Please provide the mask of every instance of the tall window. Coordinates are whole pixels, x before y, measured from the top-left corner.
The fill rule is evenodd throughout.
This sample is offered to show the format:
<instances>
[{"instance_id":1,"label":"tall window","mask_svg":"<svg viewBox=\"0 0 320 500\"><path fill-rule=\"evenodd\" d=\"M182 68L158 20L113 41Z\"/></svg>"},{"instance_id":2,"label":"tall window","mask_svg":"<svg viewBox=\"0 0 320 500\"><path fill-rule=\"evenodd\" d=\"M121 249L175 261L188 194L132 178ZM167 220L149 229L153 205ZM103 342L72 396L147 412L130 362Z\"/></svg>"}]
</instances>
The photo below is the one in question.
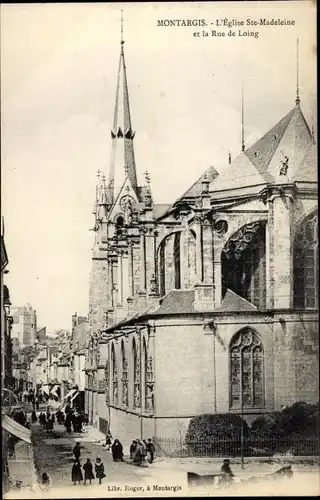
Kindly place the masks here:
<instances>
[{"instance_id":1,"label":"tall window","mask_svg":"<svg viewBox=\"0 0 320 500\"><path fill-rule=\"evenodd\" d=\"M153 359L151 355L149 355L145 339L143 341L143 349L144 371L144 409L149 412L153 412L154 408L154 382L153 363Z\"/></svg>"},{"instance_id":2,"label":"tall window","mask_svg":"<svg viewBox=\"0 0 320 500\"><path fill-rule=\"evenodd\" d=\"M231 408L252 407L260 407L264 406L264 355L263 346L259 337L251 328L245 328L236 334L233 338L230 345L230 403Z\"/></svg>"},{"instance_id":3,"label":"tall window","mask_svg":"<svg viewBox=\"0 0 320 500\"><path fill-rule=\"evenodd\" d=\"M295 234L293 251L294 267L294 278L293 282L294 302L294 307L303 309L306 308L316 308L318 305L318 280L319 266L318 243L318 218L317 213L313 213L300 224Z\"/></svg>"},{"instance_id":4,"label":"tall window","mask_svg":"<svg viewBox=\"0 0 320 500\"><path fill-rule=\"evenodd\" d=\"M122 404L126 406L128 405L128 364L125 351L124 343L122 340L121 346L121 350L122 370Z\"/></svg>"},{"instance_id":5,"label":"tall window","mask_svg":"<svg viewBox=\"0 0 320 500\"><path fill-rule=\"evenodd\" d=\"M117 405L118 403L118 382L117 365L115 351L114 346L112 343L111 354L112 375L112 398L113 404Z\"/></svg>"},{"instance_id":6,"label":"tall window","mask_svg":"<svg viewBox=\"0 0 320 500\"><path fill-rule=\"evenodd\" d=\"M135 408L139 408L141 404L140 389L140 356L139 347L136 343L135 338L133 338L132 348L133 358L133 369L134 391L134 406Z\"/></svg>"},{"instance_id":7,"label":"tall window","mask_svg":"<svg viewBox=\"0 0 320 500\"><path fill-rule=\"evenodd\" d=\"M244 226L232 236L227 243L222 254L223 283L224 291L229 288L259 308L264 308L266 301L266 251L265 224L260 222L256 222Z\"/></svg>"},{"instance_id":8,"label":"tall window","mask_svg":"<svg viewBox=\"0 0 320 500\"><path fill-rule=\"evenodd\" d=\"M164 240L161 244L159 252L159 268L160 294L161 296L165 295L166 291L165 272L166 271L165 266L165 250L166 240Z\"/></svg>"},{"instance_id":9,"label":"tall window","mask_svg":"<svg viewBox=\"0 0 320 500\"><path fill-rule=\"evenodd\" d=\"M181 287L181 282L180 261L180 232L179 232L174 235L174 247L173 251L174 265L174 275L175 279L174 283L175 289L180 289Z\"/></svg>"}]
</instances>

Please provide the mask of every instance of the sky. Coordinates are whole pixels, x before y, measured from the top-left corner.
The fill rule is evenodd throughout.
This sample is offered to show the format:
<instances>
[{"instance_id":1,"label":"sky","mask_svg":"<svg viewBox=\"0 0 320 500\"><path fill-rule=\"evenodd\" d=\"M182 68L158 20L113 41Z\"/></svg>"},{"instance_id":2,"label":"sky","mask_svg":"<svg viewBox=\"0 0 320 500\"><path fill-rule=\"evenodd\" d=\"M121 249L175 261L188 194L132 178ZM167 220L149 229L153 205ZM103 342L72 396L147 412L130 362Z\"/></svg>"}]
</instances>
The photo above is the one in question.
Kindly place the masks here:
<instances>
[{"instance_id":1,"label":"sky","mask_svg":"<svg viewBox=\"0 0 320 500\"><path fill-rule=\"evenodd\" d=\"M5 222L5 238L9 261L9 273L5 277L14 307L30 303L38 313L38 325L47 326L49 332L61 328L71 328L71 314L87 315L91 250L93 242L93 207L97 169L108 175L111 146L110 131L112 123L120 45L120 12L123 7L126 64L130 96L132 124L136 134L134 141L138 180L144 184L144 170L149 170L154 200L159 203L172 203L211 165L221 172L227 166L229 150L235 157L241 148L241 88L244 87L244 124L245 142L248 147L293 108L296 89L296 40L299 36L299 83L302 109L309 124L316 121L316 59L315 55L316 27L314 3L300 2L201 3L67 4L1 4L1 68L2 212ZM238 27L235 37L193 36L196 32L219 30L226 33L230 30L209 24L225 17L236 20L284 19L296 21L294 26L276 26L242 27L242 31L259 31L259 37L238 36ZM186 26L158 26L157 20L204 19L208 27Z\"/></svg>"}]
</instances>

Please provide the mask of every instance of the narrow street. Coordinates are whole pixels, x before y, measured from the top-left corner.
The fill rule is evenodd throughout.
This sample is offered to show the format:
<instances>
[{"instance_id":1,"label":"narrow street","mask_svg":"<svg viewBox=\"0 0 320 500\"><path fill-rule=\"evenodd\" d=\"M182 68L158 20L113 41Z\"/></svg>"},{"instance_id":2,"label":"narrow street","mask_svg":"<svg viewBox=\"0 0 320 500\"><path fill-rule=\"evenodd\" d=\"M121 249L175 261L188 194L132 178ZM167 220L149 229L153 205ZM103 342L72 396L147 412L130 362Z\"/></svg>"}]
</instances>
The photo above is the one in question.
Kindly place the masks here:
<instances>
[{"instance_id":1,"label":"narrow street","mask_svg":"<svg viewBox=\"0 0 320 500\"><path fill-rule=\"evenodd\" d=\"M159 470L148 464L144 464L139 467L132 464L128 455L128 450L124 449L124 462L113 462L111 453L101 444L94 442L90 437L90 431L81 433L67 433L63 425L55 424L53 433L47 433L40 423L31 425L35 465L39 479L43 472L48 472L52 480L52 490L59 488L72 488L81 490L81 496L83 492L83 484L74 486L71 480L71 471L74 459L72 450L77 441L81 446L81 455L80 460L82 467L88 457L94 465L97 456L101 458L105 466L106 477L101 487L96 479L92 481L92 485L101 490L110 492L109 496L119 488L125 493L145 491L148 485L152 489L154 484L162 484L163 471Z\"/></svg>"}]
</instances>

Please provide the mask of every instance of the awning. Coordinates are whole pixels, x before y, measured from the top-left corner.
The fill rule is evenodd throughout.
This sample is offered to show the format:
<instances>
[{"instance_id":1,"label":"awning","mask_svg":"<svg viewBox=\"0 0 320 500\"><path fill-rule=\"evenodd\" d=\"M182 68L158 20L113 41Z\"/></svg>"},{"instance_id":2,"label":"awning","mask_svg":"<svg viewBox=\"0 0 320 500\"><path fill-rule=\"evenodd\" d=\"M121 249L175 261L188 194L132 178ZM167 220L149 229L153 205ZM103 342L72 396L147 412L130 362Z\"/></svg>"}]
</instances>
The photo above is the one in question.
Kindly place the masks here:
<instances>
[{"instance_id":1,"label":"awning","mask_svg":"<svg viewBox=\"0 0 320 500\"><path fill-rule=\"evenodd\" d=\"M52 394L56 396L58 396L57 391L59 389L59 385L55 385L51 391L51 395Z\"/></svg>"},{"instance_id":2,"label":"awning","mask_svg":"<svg viewBox=\"0 0 320 500\"><path fill-rule=\"evenodd\" d=\"M77 393L77 389L73 389L69 391L64 398L66 401L70 396L71 398L76 391Z\"/></svg>"},{"instance_id":3,"label":"awning","mask_svg":"<svg viewBox=\"0 0 320 500\"><path fill-rule=\"evenodd\" d=\"M41 387L42 391L49 396L50 392L49 387L48 385L45 385Z\"/></svg>"},{"instance_id":4,"label":"awning","mask_svg":"<svg viewBox=\"0 0 320 500\"><path fill-rule=\"evenodd\" d=\"M6 415L5 415L3 416L2 417L2 426L6 431L20 439L30 444L31 444L31 430L23 426L10 417Z\"/></svg>"},{"instance_id":5,"label":"awning","mask_svg":"<svg viewBox=\"0 0 320 500\"><path fill-rule=\"evenodd\" d=\"M71 398L71 402L78 396L79 392L80 391L76 391L76 392Z\"/></svg>"}]
</instances>

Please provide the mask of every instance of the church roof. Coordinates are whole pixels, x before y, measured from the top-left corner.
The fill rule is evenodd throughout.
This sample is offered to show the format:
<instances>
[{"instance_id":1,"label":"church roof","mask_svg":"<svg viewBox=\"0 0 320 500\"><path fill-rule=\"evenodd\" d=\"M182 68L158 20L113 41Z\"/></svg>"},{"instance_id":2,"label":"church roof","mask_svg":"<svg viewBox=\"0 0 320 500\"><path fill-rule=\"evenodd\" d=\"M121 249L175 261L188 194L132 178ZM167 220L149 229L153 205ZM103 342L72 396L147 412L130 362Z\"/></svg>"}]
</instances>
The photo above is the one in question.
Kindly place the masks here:
<instances>
[{"instance_id":1,"label":"church roof","mask_svg":"<svg viewBox=\"0 0 320 500\"><path fill-rule=\"evenodd\" d=\"M194 308L195 294L195 290L172 290L162 298L160 306L157 310L152 313L152 316L178 314L197 313L198 311ZM228 289L219 308L212 309L212 312L227 312L250 311L257 311L256 307L243 298L238 295L234 292Z\"/></svg>"},{"instance_id":2,"label":"church roof","mask_svg":"<svg viewBox=\"0 0 320 500\"><path fill-rule=\"evenodd\" d=\"M297 180L303 180L305 174L307 178L311 175L305 168L300 172L300 167L313 142L312 136L309 128L299 104L297 104L292 110L273 127L259 140L245 152L252 163L267 182L274 182L278 176L280 163L284 154L288 157L288 177L292 183Z\"/></svg>"},{"instance_id":3,"label":"church roof","mask_svg":"<svg viewBox=\"0 0 320 500\"><path fill-rule=\"evenodd\" d=\"M212 181L219 175L216 169L212 166L210 166L199 178L176 202L188 198L193 198L197 197L201 194L202 188L202 183L205 179L210 182Z\"/></svg>"},{"instance_id":4,"label":"church roof","mask_svg":"<svg viewBox=\"0 0 320 500\"><path fill-rule=\"evenodd\" d=\"M231 163L218 177L214 179L210 185L209 191L212 192L243 188L243 187L261 185L265 184L265 180L244 152L241 152Z\"/></svg>"}]
</instances>

